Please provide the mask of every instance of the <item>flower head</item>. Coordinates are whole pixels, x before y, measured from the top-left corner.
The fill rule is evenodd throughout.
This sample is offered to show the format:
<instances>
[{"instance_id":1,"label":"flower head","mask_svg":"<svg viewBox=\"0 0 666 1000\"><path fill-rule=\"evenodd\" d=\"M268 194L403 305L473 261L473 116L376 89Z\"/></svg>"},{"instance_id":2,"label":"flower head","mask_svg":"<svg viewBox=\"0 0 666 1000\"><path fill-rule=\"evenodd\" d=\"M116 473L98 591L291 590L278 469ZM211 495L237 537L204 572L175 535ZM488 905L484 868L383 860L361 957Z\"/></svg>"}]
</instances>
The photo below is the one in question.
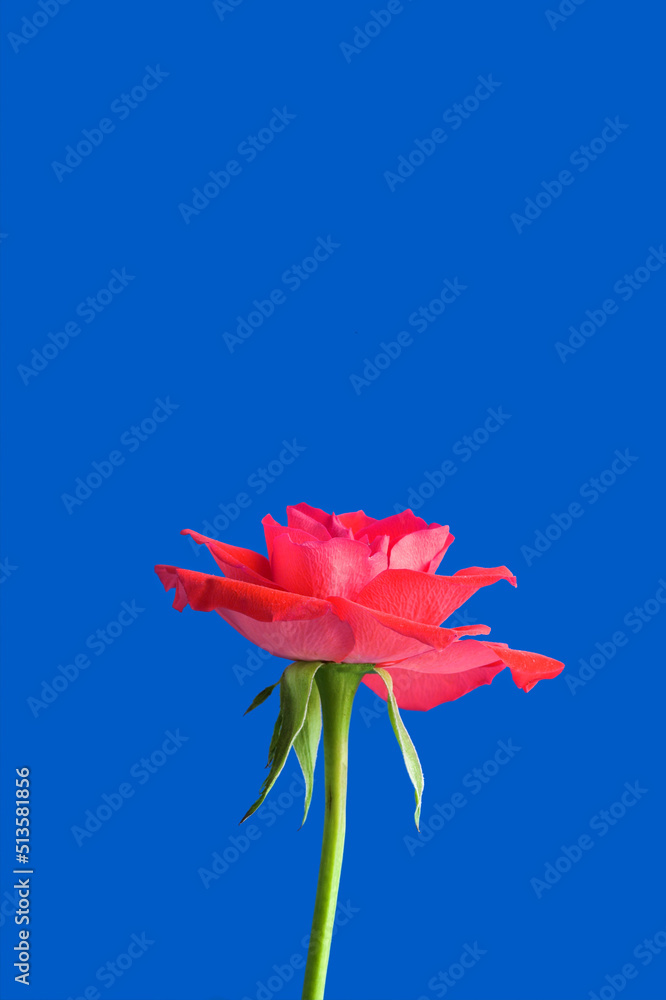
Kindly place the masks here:
<instances>
[{"instance_id":1,"label":"flower head","mask_svg":"<svg viewBox=\"0 0 666 1000\"><path fill-rule=\"evenodd\" d=\"M377 521L361 511L335 515L303 503L287 508L287 525L281 525L269 515L263 519L268 557L186 530L198 544L206 545L224 576L211 575L170 566L155 567L165 589L176 588L174 607L181 611L188 603L194 610L215 611L247 639L274 655L292 660L372 664L390 672L397 704L402 708L426 710L489 682L507 665L517 686L528 692L540 679L556 677L564 664L539 654L510 649L505 644L470 638L490 633L488 626L440 627L477 589L503 579L516 586L516 579L506 567L469 567L449 576L435 574L453 538L447 525L429 524L409 510ZM367 674L363 681L384 698L387 690L377 674Z\"/></svg>"}]
</instances>

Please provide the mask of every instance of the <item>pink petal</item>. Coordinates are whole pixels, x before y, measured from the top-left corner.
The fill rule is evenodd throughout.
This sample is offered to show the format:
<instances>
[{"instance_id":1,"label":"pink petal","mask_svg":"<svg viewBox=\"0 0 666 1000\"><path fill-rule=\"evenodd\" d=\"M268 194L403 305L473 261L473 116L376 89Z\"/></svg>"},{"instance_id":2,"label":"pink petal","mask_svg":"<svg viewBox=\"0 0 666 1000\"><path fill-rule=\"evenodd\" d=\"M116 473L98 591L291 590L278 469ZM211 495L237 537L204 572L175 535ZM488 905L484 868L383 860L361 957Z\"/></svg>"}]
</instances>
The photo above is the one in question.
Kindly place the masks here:
<instances>
[{"instance_id":1,"label":"pink petal","mask_svg":"<svg viewBox=\"0 0 666 1000\"><path fill-rule=\"evenodd\" d=\"M315 659L340 661L353 645L353 637L350 627L336 616L327 602L266 587L169 566L155 566L156 571L166 590L177 587L173 606L182 611L187 604L199 611L215 611L245 637L274 655L294 659Z\"/></svg>"},{"instance_id":2,"label":"pink petal","mask_svg":"<svg viewBox=\"0 0 666 1000\"><path fill-rule=\"evenodd\" d=\"M263 621L301 619L312 619L325 614L329 609L327 602L297 594L288 593L281 589L273 589L266 586L211 575L178 567L159 565L154 568L166 590L176 587L173 606L181 612L188 603L194 610L205 611L218 610L222 608L234 610Z\"/></svg>"},{"instance_id":3,"label":"pink petal","mask_svg":"<svg viewBox=\"0 0 666 1000\"><path fill-rule=\"evenodd\" d=\"M410 509L374 522L365 529L362 529L358 536L359 538L366 537L369 542L379 535L388 535L392 542L396 542L406 534L428 528L427 523L421 518L416 516Z\"/></svg>"},{"instance_id":4,"label":"pink petal","mask_svg":"<svg viewBox=\"0 0 666 1000\"><path fill-rule=\"evenodd\" d=\"M367 515L361 510L357 511L340 514L338 518L341 524L351 529L355 537L375 523L375 519Z\"/></svg>"},{"instance_id":5,"label":"pink petal","mask_svg":"<svg viewBox=\"0 0 666 1000\"><path fill-rule=\"evenodd\" d=\"M327 525L331 537L338 538L336 537L352 539L354 538L354 534L350 527L346 527L337 515L333 512Z\"/></svg>"},{"instance_id":6,"label":"pink petal","mask_svg":"<svg viewBox=\"0 0 666 1000\"><path fill-rule=\"evenodd\" d=\"M380 551L372 555L367 544L352 539L334 538L325 542L313 541L298 543L285 534L275 536L271 562L273 577L278 584L291 592L323 598L333 595L353 597L375 576L387 568L387 555Z\"/></svg>"},{"instance_id":7,"label":"pink petal","mask_svg":"<svg viewBox=\"0 0 666 1000\"><path fill-rule=\"evenodd\" d=\"M288 526L305 530L321 541L325 541L332 537L328 527L331 515L320 509L311 507L304 502L294 506L287 506Z\"/></svg>"},{"instance_id":8,"label":"pink petal","mask_svg":"<svg viewBox=\"0 0 666 1000\"><path fill-rule=\"evenodd\" d=\"M537 653L511 649L506 644L480 640L479 643L495 653L502 662L510 668L514 682L526 692L532 689L539 680L552 678L558 675L564 668L564 663Z\"/></svg>"},{"instance_id":9,"label":"pink petal","mask_svg":"<svg viewBox=\"0 0 666 1000\"><path fill-rule=\"evenodd\" d=\"M466 570L451 577L438 576L409 569L389 569L373 579L356 597L357 603L407 619L437 625L444 621L481 587L506 578L515 586L515 578L505 566L490 569L473 568L478 571L474 576Z\"/></svg>"},{"instance_id":10,"label":"pink petal","mask_svg":"<svg viewBox=\"0 0 666 1000\"><path fill-rule=\"evenodd\" d=\"M438 628L431 625L406 620L390 614L364 607L350 600L337 597L329 597L329 601L339 617L351 626L355 641L354 646L345 658L345 662L356 663L380 663L401 660L436 649L441 649L458 639L458 630ZM488 632L487 626L476 626L480 630Z\"/></svg>"},{"instance_id":11,"label":"pink petal","mask_svg":"<svg viewBox=\"0 0 666 1000\"><path fill-rule=\"evenodd\" d=\"M354 642L351 628L337 617L330 608L325 614L313 620L287 620L264 622L235 611L217 610L222 618L250 641L274 655L292 660L316 660L342 662Z\"/></svg>"},{"instance_id":12,"label":"pink petal","mask_svg":"<svg viewBox=\"0 0 666 1000\"><path fill-rule=\"evenodd\" d=\"M491 632L491 628L488 626L480 624L473 624L475 625L455 626L454 630L460 639L466 635L478 635L482 634L486 635Z\"/></svg>"},{"instance_id":13,"label":"pink petal","mask_svg":"<svg viewBox=\"0 0 666 1000\"><path fill-rule=\"evenodd\" d=\"M388 556L390 545L390 540L388 536L384 535L376 536L370 544L370 550L371 554L375 554L377 552L381 552Z\"/></svg>"},{"instance_id":14,"label":"pink petal","mask_svg":"<svg viewBox=\"0 0 666 1000\"><path fill-rule=\"evenodd\" d=\"M311 507L304 503L293 506L287 507L288 525L308 531L318 539L324 541L331 537L353 538L353 531L347 526L334 514L329 514L320 509Z\"/></svg>"},{"instance_id":15,"label":"pink petal","mask_svg":"<svg viewBox=\"0 0 666 1000\"><path fill-rule=\"evenodd\" d=\"M426 711L445 702L454 700L480 686L491 683L494 678L504 667L500 662L491 665L473 668L453 674L446 675L425 673L415 679L415 671L405 670L396 667L385 667L391 675L395 697L399 708L421 711ZM363 682L386 701L386 690L381 679L378 675L369 674L364 676Z\"/></svg>"},{"instance_id":16,"label":"pink petal","mask_svg":"<svg viewBox=\"0 0 666 1000\"><path fill-rule=\"evenodd\" d=\"M499 575L499 578L505 578L509 580L513 586L517 585L516 578L507 567L503 566L490 568L473 566L473 567L464 568L457 571L454 575L455 577L464 576L481 576L485 575L494 576Z\"/></svg>"},{"instance_id":17,"label":"pink petal","mask_svg":"<svg viewBox=\"0 0 666 1000\"><path fill-rule=\"evenodd\" d=\"M439 651L428 651L397 663L384 664L394 678L394 689L399 707L425 711L439 704L456 698L479 685L489 683L496 674L506 666L510 667L515 684L528 692L539 680L557 676L565 666L560 662L538 654L514 650L503 644L482 640L469 639L453 643ZM363 680L383 698L382 686L369 675Z\"/></svg>"},{"instance_id":18,"label":"pink petal","mask_svg":"<svg viewBox=\"0 0 666 1000\"><path fill-rule=\"evenodd\" d=\"M184 529L181 534L190 535L196 543L206 545L220 568L227 578L275 588L277 585L272 581L270 565L267 559L262 555L251 550L238 547L212 539L189 529Z\"/></svg>"},{"instance_id":19,"label":"pink petal","mask_svg":"<svg viewBox=\"0 0 666 1000\"><path fill-rule=\"evenodd\" d=\"M448 526L436 526L413 532L404 536L395 543L391 549L389 565L391 569L410 569L428 573L434 573L439 565L448 547L455 538L450 534Z\"/></svg>"},{"instance_id":20,"label":"pink petal","mask_svg":"<svg viewBox=\"0 0 666 1000\"><path fill-rule=\"evenodd\" d=\"M266 515L262 520L265 536L269 560L272 556L274 540L278 535L285 534L296 542L303 542L316 540L314 535L307 531L293 527L289 527L281 525L273 519L271 515Z\"/></svg>"}]
</instances>

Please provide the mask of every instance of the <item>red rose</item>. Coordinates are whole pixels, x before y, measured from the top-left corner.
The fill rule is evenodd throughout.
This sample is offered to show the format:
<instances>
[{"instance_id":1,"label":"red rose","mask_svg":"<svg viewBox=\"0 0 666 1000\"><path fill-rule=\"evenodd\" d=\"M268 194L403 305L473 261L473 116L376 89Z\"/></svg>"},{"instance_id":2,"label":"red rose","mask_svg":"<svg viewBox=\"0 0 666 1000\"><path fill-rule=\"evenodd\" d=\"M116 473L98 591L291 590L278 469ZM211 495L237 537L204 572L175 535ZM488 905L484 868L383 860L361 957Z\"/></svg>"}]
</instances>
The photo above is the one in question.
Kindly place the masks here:
<instances>
[{"instance_id":1,"label":"red rose","mask_svg":"<svg viewBox=\"0 0 666 1000\"><path fill-rule=\"evenodd\" d=\"M392 677L396 701L401 708L425 710L458 697L490 681L507 665L516 684L527 692L541 679L556 677L565 665L543 655L511 649L505 644L467 638L491 632L485 625L450 628L438 627L481 587L504 578L515 586L515 578L506 567L460 569L452 576L434 575L453 537L446 526L428 524L409 510L378 521L359 511L335 516L303 503L287 508L288 526L279 525L269 514L263 521L269 557L185 530L197 543L206 545L225 576L221 577L169 566L155 567L166 590L176 587L174 607L217 612L242 635L271 654L291 660L372 664L386 669ZM377 674L367 674L363 681L379 695L386 698L386 686Z\"/></svg>"}]
</instances>

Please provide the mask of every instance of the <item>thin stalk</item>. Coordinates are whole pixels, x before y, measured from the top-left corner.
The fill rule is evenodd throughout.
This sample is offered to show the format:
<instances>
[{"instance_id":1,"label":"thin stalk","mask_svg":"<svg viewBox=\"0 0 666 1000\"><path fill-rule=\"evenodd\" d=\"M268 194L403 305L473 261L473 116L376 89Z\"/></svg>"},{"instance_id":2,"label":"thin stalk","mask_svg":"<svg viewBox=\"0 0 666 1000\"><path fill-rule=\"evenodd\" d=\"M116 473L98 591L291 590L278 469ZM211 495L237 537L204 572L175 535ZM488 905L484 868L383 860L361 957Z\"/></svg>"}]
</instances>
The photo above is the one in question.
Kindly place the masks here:
<instances>
[{"instance_id":1,"label":"thin stalk","mask_svg":"<svg viewBox=\"0 0 666 1000\"><path fill-rule=\"evenodd\" d=\"M325 814L322 849L314 913L306 967L302 1000L323 1000L344 850L348 761L348 737L353 700L361 679L367 668L359 665L324 664L318 671L315 678L321 696L323 728L323 744L325 760Z\"/></svg>"}]
</instances>

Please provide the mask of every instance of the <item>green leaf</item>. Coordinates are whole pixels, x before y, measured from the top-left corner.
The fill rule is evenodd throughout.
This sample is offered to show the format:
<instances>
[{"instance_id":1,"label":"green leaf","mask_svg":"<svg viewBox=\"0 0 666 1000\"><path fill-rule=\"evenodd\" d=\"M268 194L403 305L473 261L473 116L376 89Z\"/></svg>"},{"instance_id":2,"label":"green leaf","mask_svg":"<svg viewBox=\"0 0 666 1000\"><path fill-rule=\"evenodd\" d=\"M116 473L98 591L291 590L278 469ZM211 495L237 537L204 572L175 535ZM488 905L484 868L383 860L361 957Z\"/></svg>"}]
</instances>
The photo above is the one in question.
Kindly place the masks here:
<instances>
[{"instance_id":1,"label":"green leaf","mask_svg":"<svg viewBox=\"0 0 666 1000\"><path fill-rule=\"evenodd\" d=\"M321 700L318 687L315 681L312 685L308 702L306 715L304 724L294 741L294 747L305 781L305 802L303 820L301 826L305 823L309 809L312 795L316 760L322 727Z\"/></svg>"},{"instance_id":2,"label":"green leaf","mask_svg":"<svg viewBox=\"0 0 666 1000\"><path fill-rule=\"evenodd\" d=\"M374 671L382 677L387 688L388 694L388 710L393 729L401 749L408 774L414 787L416 804L415 817L415 823L418 831L421 808L421 802L424 785L423 773L417 752L400 716L398 708L393 691L392 679L389 672L384 669L375 667Z\"/></svg>"},{"instance_id":3,"label":"green leaf","mask_svg":"<svg viewBox=\"0 0 666 1000\"><path fill-rule=\"evenodd\" d=\"M254 699L244 714L246 715L265 701L270 695L279 682L279 681L274 684L269 686L261 691Z\"/></svg>"},{"instance_id":4,"label":"green leaf","mask_svg":"<svg viewBox=\"0 0 666 1000\"><path fill-rule=\"evenodd\" d=\"M243 817L241 824L259 808L285 765L289 752L305 722L315 675L322 662L305 662L297 661L285 669L280 681L280 710L269 749L269 773L262 786L260 796Z\"/></svg>"}]
</instances>

